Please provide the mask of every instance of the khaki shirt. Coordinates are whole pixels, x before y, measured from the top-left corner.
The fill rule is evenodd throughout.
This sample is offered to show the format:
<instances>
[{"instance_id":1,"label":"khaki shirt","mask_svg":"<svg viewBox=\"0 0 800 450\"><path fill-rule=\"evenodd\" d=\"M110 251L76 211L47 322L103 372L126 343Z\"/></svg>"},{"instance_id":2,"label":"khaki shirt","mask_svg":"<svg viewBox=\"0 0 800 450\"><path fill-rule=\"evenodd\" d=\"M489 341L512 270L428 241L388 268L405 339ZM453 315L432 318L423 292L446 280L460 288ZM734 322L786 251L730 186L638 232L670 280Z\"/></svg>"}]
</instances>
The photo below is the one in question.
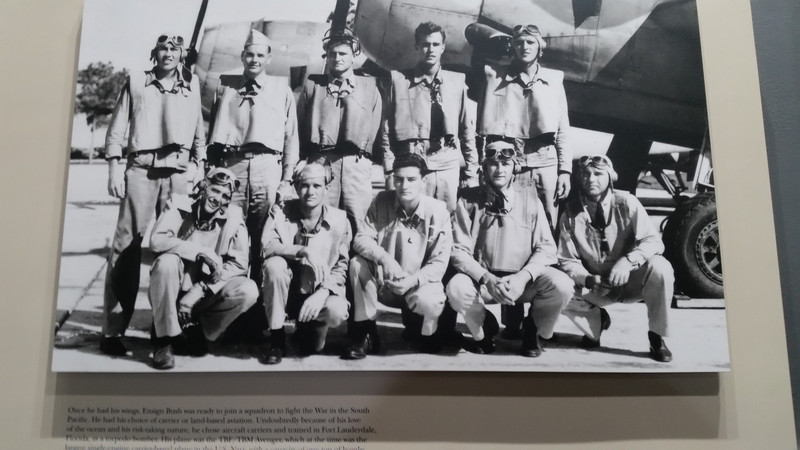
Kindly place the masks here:
<instances>
[{"instance_id":1,"label":"khaki shirt","mask_svg":"<svg viewBox=\"0 0 800 450\"><path fill-rule=\"evenodd\" d=\"M363 225L358 231L353 243L353 247L356 253L377 264L385 254L397 261L405 272L416 275L419 286L441 281L449 261L452 244L452 230L450 215L444 202L423 195L417 208L411 216L407 216L397 201L395 191L385 191L377 194L370 207Z\"/></svg>"},{"instance_id":2,"label":"khaki shirt","mask_svg":"<svg viewBox=\"0 0 800 450\"><path fill-rule=\"evenodd\" d=\"M237 146L253 143L258 143L277 153L282 155L282 180L290 180L295 166L299 158L299 146L297 116L295 98L285 77L270 76L262 73L252 81L256 82L249 86L247 77L243 75L233 77L223 76L218 87L210 120L209 142Z\"/></svg>"},{"instance_id":3,"label":"khaki shirt","mask_svg":"<svg viewBox=\"0 0 800 450\"><path fill-rule=\"evenodd\" d=\"M468 189L458 201L454 221L454 241L451 259L451 263L458 271L466 274L477 282L488 272L515 273L524 270L528 271L533 279L539 276L543 268L556 263L556 246L541 203L537 197L526 195L526 191L510 189L504 192L507 199L505 207L501 210L495 207L497 194L492 189L483 186Z\"/></svg>"},{"instance_id":4,"label":"khaki shirt","mask_svg":"<svg viewBox=\"0 0 800 450\"><path fill-rule=\"evenodd\" d=\"M173 87L163 85L156 77L153 70L140 73L132 73L128 78L119 96L113 112L106 136L106 158L121 158L123 148L127 143L129 155L141 151L154 151L170 145L176 145L185 150L191 150L191 157L197 161L205 160L205 143L199 84L196 77L186 80L180 69L176 71ZM153 165L184 170L188 161L188 157L164 161Z\"/></svg>"},{"instance_id":5,"label":"khaki shirt","mask_svg":"<svg viewBox=\"0 0 800 450\"><path fill-rule=\"evenodd\" d=\"M321 147L329 149L335 147L339 150L344 150L356 153L364 152L370 155L379 130L382 111L382 100L374 78L353 75L351 72L344 75L342 87L333 85L334 80L327 75L310 75L298 100L298 116L300 120L300 138L302 153L304 157L317 152Z\"/></svg>"},{"instance_id":6,"label":"khaki shirt","mask_svg":"<svg viewBox=\"0 0 800 450\"><path fill-rule=\"evenodd\" d=\"M563 84L563 72L539 66L534 78L529 80L528 75L511 66L485 66L486 85L478 107L478 133L484 136L492 135L516 139L515 145L517 149L519 162L525 167L545 167L557 165L559 171L572 172L572 153L568 143L569 119L566 95Z\"/></svg>"},{"instance_id":7,"label":"khaki shirt","mask_svg":"<svg viewBox=\"0 0 800 450\"><path fill-rule=\"evenodd\" d=\"M641 266L654 255L663 253L664 247L658 231L641 204L636 197L626 192L610 190L599 203L591 202L582 194L570 200L559 221L559 239L558 250L559 268L564 271L578 284L583 286L587 275L599 275L606 278L611 269L619 259L627 257L635 267ZM603 208L607 223L605 234L609 249L608 253L602 251L600 230L592 226L592 219L598 206Z\"/></svg>"},{"instance_id":8,"label":"khaki shirt","mask_svg":"<svg viewBox=\"0 0 800 450\"><path fill-rule=\"evenodd\" d=\"M425 157L429 170L444 170L460 167L462 157L466 165L467 180L477 184L478 156L475 141L475 117L467 95L467 88L464 75L440 69L432 79L427 78L415 68L404 72L391 71L392 84L387 100L387 109L381 129L381 141L384 158L384 172L390 172L397 152L410 152L420 154ZM439 102L443 111L442 142L430 142L432 127L437 125L431 123L431 113L433 101L430 83L437 83L439 87ZM436 151L434 155L427 155L430 150Z\"/></svg>"},{"instance_id":9,"label":"khaki shirt","mask_svg":"<svg viewBox=\"0 0 800 450\"><path fill-rule=\"evenodd\" d=\"M265 259L275 255L290 260L297 260L296 253L304 247L308 247L310 252L325 256L329 273L321 280L316 280L318 285L329 290L332 294L344 297L346 284L350 245L352 240L351 227L345 213L338 209L323 205L319 224L317 230L304 230L302 225L299 199L288 200L284 205L275 205L270 212L263 230L262 241L262 255ZM301 285L308 280L300 280Z\"/></svg>"},{"instance_id":10,"label":"khaki shirt","mask_svg":"<svg viewBox=\"0 0 800 450\"><path fill-rule=\"evenodd\" d=\"M201 199L194 202L186 195L173 195L168 202L165 211L161 213L152 231L150 239L150 248L155 254L171 253L190 263L194 263L200 253L221 260L222 278L220 282L207 287L213 292L218 292L229 279L238 276L246 276L249 262L249 249L248 236L241 209L234 205L229 205L224 211L220 210L209 222L206 226L200 226L198 219L198 211Z\"/></svg>"}]
</instances>

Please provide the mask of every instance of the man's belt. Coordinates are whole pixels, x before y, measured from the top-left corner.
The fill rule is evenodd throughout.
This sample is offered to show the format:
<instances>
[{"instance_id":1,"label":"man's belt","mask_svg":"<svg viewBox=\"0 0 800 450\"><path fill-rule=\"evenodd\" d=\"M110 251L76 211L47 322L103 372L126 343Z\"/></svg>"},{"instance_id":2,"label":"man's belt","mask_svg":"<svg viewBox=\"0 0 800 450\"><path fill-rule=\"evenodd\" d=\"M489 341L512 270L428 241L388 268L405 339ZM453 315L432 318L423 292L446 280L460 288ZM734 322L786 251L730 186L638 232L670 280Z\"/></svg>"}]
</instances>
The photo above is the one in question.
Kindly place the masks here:
<instances>
[{"instance_id":1,"label":"man's belt","mask_svg":"<svg viewBox=\"0 0 800 450\"><path fill-rule=\"evenodd\" d=\"M241 146L216 143L212 143L208 148L209 157L213 159L219 160L235 158L246 159L251 159L258 155L265 154L273 154L278 155L281 153L267 147L260 143L249 143Z\"/></svg>"},{"instance_id":2,"label":"man's belt","mask_svg":"<svg viewBox=\"0 0 800 450\"><path fill-rule=\"evenodd\" d=\"M350 143L342 143L344 144L330 145L317 145L313 146L310 153L313 154L317 153L324 155L355 156L371 158L371 153L361 149L355 145Z\"/></svg>"},{"instance_id":3,"label":"man's belt","mask_svg":"<svg viewBox=\"0 0 800 450\"><path fill-rule=\"evenodd\" d=\"M548 133L544 133L531 138L519 138L527 144L542 147L551 145L555 145L555 133L550 132ZM517 138L499 135L490 134L485 137L486 144L488 144L497 141L502 141L514 144Z\"/></svg>"}]
</instances>

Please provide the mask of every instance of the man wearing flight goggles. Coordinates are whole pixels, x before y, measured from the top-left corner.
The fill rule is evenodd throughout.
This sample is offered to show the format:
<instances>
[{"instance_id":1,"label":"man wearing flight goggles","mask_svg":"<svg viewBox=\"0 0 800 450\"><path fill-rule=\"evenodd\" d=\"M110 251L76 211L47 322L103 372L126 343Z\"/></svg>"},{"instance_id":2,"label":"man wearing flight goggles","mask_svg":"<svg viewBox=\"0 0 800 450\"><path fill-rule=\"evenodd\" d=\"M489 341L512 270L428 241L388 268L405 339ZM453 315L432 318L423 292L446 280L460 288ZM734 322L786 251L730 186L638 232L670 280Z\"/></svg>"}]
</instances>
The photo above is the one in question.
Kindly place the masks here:
<instances>
[{"instance_id":1,"label":"man wearing flight goggles","mask_svg":"<svg viewBox=\"0 0 800 450\"><path fill-rule=\"evenodd\" d=\"M113 113L106 138L106 156L109 170L108 193L121 200L118 220L109 258L104 295L104 324L100 347L103 353L115 356L124 356L128 352L121 340L131 318L139 287L142 237L151 220L163 210L170 194L186 194L190 183L202 176L205 154L204 126L201 111L200 89L197 79L181 64L185 55L184 40L180 36L165 34L158 37L150 56L155 66L146 72L132 71L121 92ZM127 163L121 164L124 146L127 146Z\"/></svg>"},{"instance_id":2,"label":"man wearing flight goggles","mask_svg":"<svg viewBox=\"0 0 800 450\"><path fill-rule=\"evenodd\" d=\"M494 337L499 327L494 315L485 308L484 302L495 302L504 305L531 303L529 314L523 321L521 355L535 358L543 352L539 336L549 339L560 313L572 294L574 284L564 273L550 266L557 262L555 244L540 201L513 184L516 154L513 144L497 140L486 147L483 165L484 186L468 189L458 202L454 223L454 243L450 261L459 273L452 278L446 288L447 298L454 310L462 314L474 340L465 349L477 353L492 353L495 347Z\"/></svg>"},{"instance_id":3,"label":"man wearing flight goggles","mask_svg":"<svg viewBox=\"0 0 800 450\"><path fill-rule=\"evenodd\" d=\"M618 302L632 303L645 300L649 324L650 358L660 362L670 362L673 356L662 338L668 334L668 312L673 293L674 276L672 266L661 254L664 249L659 233L639 201L631 194L613 189L612 182L618 178L612 163L606 156L582 157L579 162L581 183L579 195L569 200L559 222L559 267L575 281L577 298L570 302L564 312L585 334L581 345L587 348L600 347L601 333L611 325L610 317L602 307Z\"/></svg>"},{"instance_id":4,"label":"man wearing flight goggles","mask_svg":"<svg viewBox=\"0 0 800 450\"><path fill-rule=\"evenodd\" d=\"M509 66L497 65L486 65L485 70L486 81L484 94L479 97L477 133L484 136L486 144L500 139L513 143L517 154L518 163L515 184L527 190L529 195L538 196L544 207L544 212L552 230L557 220L557 202L564 200L569 193L572 164L572 153L567 139L570 128L566 96L563 84L563 72L543 67L539 64L546 45L538 26L529 24L514 26L512 33L512 62ZM503 307L504 338L519 338L519 323L522 315L518 308Z\"/></svg>"},{"instance_id":5,"label":"man wearing flight goggles","mask_svg":"<svg viewBox=\"0 0 800 450\"><path fill-rule=\"evenodd\" d=\"M248 236L241 209L230 204L232 195L239 186L239 182L232 172L221 167L211 170L200 185L200 195L194 202L186 195L174 195L155 225L150 240L150 247L157 256L152 268L148 296L153 309L154 323L153 341L154 345L153 364L156 369L169 369L175 367L174 354L202 355L206 353L206 340L215 342L237 317L255 304L258 294L256 283L247 278L248 260Z\"/></svg>"},{"instance_id":6,"label":"man wearing flight goggles","mask_svg":"<svg viewBox=\"0 0 800 450\"><path fill-rule=\"evenodd\" d=\"M544 206L549 222L554 223L556 219L556 201L565 199L570 191L570 177L572 165L571 151L567 144L569 121L566 97L563 85L563 72L542 67L539 62L546 45L538 28L534 25L519 25L514 27L512 35L513 58L511 66L485 66L486 88L479 105L478 133L484 136L487 143L497 140L505 140L514 144L519 164L517 177L515 183L538 195Z\"/></svg>"}]
</instances>

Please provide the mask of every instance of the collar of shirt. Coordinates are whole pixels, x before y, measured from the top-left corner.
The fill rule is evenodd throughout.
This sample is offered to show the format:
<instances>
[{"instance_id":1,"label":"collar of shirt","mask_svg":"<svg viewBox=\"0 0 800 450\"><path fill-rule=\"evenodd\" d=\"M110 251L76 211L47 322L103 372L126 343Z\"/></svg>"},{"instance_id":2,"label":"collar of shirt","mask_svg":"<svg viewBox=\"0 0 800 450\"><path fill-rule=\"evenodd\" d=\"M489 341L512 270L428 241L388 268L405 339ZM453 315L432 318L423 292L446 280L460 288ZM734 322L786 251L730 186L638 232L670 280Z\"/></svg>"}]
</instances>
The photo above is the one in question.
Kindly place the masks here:
<instances>
[{"instance_id":1,"label":"collar of shirt","mask_svg":"<svg viewBox=\"0 0 800 450\"><path fill-rule=\"evenodd\" d=\"M355 76L352 70L349 70L340 77L334 77L329 74L328 77L328 81L327 90L330 95L341 98L353 93L355 86Z\"/></svg>"},{"instance_id":2,"label":"collar of shirt","mask_svg":"<svg viewBox=\"0 0 800 450\"><path fill-rule=\"evenodd\" d=\"M436 74L432 76L427 74L422 73L422 72L418 65L415 69L414 75L411 80L411 87L415 86L421 83L423 83L428 87L435 85L439 86L443 83L443 79L440 75L441 69L437 70Z\"/></svg>"},{"instance_id":3,"label":"collar of shirt","mask_svg":"<svg viewBox=\"0 0 800 450\"><path fill-rule=\"evenodd\" d=\"M612 198L613 198L612 188L609 187L604 194L603 198L601 198L599 202L592 201L582 193L580 195L581 202L589 215L590 223L593 219L597 208L599 205L603 210L604 216L606 219L606 225L608 225L610 218Z\"/></svg>"},{"instance_id":4,"label":"collar of shirt","mask_svg":"<svg viewBox=\"0 0 800 450\"><path fill-rule=\"evenodd\" d=\"M487 186L487 200L486 204L487 212L493 214L504 215L509 213L513 207L515 199L515 193L514 189L508 188L499 192L492 188ZM495 206L499 195L504 196L504 207L498 210Z\"/></svg>"},{"instance_id":5,"label":"collar of shirt","mask_svg":"<svg viewBox=\"0 0 800 450\"><path fill-rule=\"evenodd\" d=\"M183 77L181 68L179 67L171 79L174 79L172 90L168 91L155 75L155 68L146 72L145 86L154 85L163 93L167 92L170 93L175 93L182 92L182 89L191 90L190 83Z\"/></svg>"},{"instance_id":6,"label":"collar of shirt","mask_svg":"<svg viewBox=\"0 0 800 450\"><path fill-rule=\"evenodd\" d=\"M254 96L258 94L265 84L267 75L263 72L253 79L247 78L244 74L241 87L239 90L239 95L245 95Z\"/></svg>"},{"instance_id":7,"label":"collar of shirt","mask_svg":"<svg viewBox=\"0 0 800 450\"><path fill-rule=\"evenodd\" d=\"M542 75L541 66L536 62L536 71L532 77L527 74L522 68L516 68L513 66L506 74L504 78L508 83L515 82L526 88L530 88L535 82L541 82L546 85L550 83Z\"/></svg>"},{"instance_id":8,"label":"collar of shirt","mask_svg":"<svg viewBox=\"0 0 800 450\"><path fill-rule=\"evenodd\" d=\"M395 196L395 210L398 220L407 227L412 228L416 228L419 224L424 222L425 213L424 212L424 200L421 198L416 209L410 216L405 212L404 208L400 205L399 200Z\"/></svg>"},{"instance_id":9,"label":"collar of shirt","mask_svg":"<svg viewBox=\"0 0 800 450\"><path fill-rule=\"evenodd\" d=\"M320 231L320 227L323 227L330 231L331 225L327 218L328 213L328 209L327 205L323 204L319 220L313 230L304 230L301 219L303 219L300 207L300 201L287 203L287 207L285 212L286 216L289 221L298 225L298 229L303 231L305 233L315 234Z\"/></svg>"},{"instance_id":10,"label":"collar of shirt","mask_svg":"<svg viewBox=\"0 0 800 450\"><path fill-rule=\"evenodd\" d=\"M201 196L192 206L192 214L196 228L202 231L208 231L212 230L217 226L221 226L224 221L228 219L227 208L225 207L218 209L210 219L206 221L202 221L200 217L200 211L203 201Z\"/></svg>"}]
</instances>

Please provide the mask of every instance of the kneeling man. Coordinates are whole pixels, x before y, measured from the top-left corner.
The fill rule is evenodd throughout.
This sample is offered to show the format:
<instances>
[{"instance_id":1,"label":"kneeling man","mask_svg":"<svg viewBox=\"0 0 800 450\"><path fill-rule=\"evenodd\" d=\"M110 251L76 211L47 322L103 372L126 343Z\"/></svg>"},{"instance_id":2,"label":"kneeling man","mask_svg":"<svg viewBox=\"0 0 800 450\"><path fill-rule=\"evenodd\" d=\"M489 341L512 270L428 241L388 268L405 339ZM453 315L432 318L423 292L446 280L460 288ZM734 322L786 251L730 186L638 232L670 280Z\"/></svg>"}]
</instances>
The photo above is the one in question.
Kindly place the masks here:
<instances>
[{"instance_id":1,"label":"kneeling man","mask_svg":"<svg viewBox=\"0 0 800 450\"><path fill-rule=\"evenodd\" d=\"M610 160L603 155L580 158L580 194L569 201L559 223L559 265L574 281L581 298L571 301L564 313L586 334L581 345L587 348L599 347L601 334L610 324L610 318L602 307L618 302L633 303L643 299L646 304L649 324L650 357L656 361L669 362L673 356L663 340L668 330L668 311L673 293L674 274L670 263L660 255L664 248L658 231L641 204L633 195L613 189L611 183L616 180L617 175Z\"/></svg>"},{"instance_id":2,"label":"kneeling man","mask_svg":"<svg viewBox=\"0 0 800 450\"><path fill-rule=\"evenodd\" d=\"M442 280L449 260L452 244L452 230L449 213L445 203L422 194L427 167L425 161L420 155L408 153L397 156L393 164L393 181L395 190L380 192L373 201L363 224L358 230L353 246L357 255L351 261L349 274L354 294L354 318L352 334L356 341L341 357L345 359L362 359L369 353L380 353L380 343L376 323L378 302L391 307L405 308L422 317L420 350L427 353L439 353L440 345L436 332L438 319L444 308L445 298Z\"/></svg>"},{"instance_id":3,"label":"kneeling man","mask_svg":"<svg viewBox=\"0 0 800 450\"><path fill-rule=\"evenodd\" d=\"M345 212L325 204L328 192L333 176L330 164L323 156L299 163L292 179L299 198L274 206L266 222L262 238L264 265L264 279L262 291L270 333L270 345L264 347L258 360L265 364L279 364L286 353L286 337L283 324L287 315L297 320L298 353L307 355L320 352L324 347L328 328L338 326L348 318L348 304L345 298L345 286L351 240L351 227Z\"/></svg>"},{"instance_id":4,"label":"kneeling man","mask_svg":"<svg viewBox=\"0 0 800 450\"><path fill-rule=\"evenodd\" d=\"M174 368L174 353L205 354L205 339L215 341L235 319L254 304L258 295L257 285L246 276L248 268L248 236L241 209L229 203L239 184L234 174L227 169L219 168L210 171L201 185L201 195L192 203L188 196L174 195L155 225L150 240L150 248L158 256L152 267L148 294L154 317L154 343L153 366L159 369ZM200 324L203 337L181 332L196 322Z\"/></svg>"},{"instance_id":5,"label":"kneeling man","mask_svg":"<svg viewBox=\"0 0 800 450\"><path fill-rule=\"evenodd\" d=\"M572 294L574 284L564 273L549 266L556 263L556 248L544 209L539 199L512 185L515 164L513 144L497 140L486 147L483 166L484 186L468 189L458 203L454 223L454 243L450 262L459 272L447 285L447 298L454 310L462 314L474 340L466 349L476 353L492 353L494 349L494 337L499 327L494 315L485 308L484 302L495 302L505 305L531 303L529 314L523 321L523 336L521 354L528 357L538 357L542 351L539 335L547 340L552 337L554 327L559 315Z\"/></svg>"}]
</instances>

